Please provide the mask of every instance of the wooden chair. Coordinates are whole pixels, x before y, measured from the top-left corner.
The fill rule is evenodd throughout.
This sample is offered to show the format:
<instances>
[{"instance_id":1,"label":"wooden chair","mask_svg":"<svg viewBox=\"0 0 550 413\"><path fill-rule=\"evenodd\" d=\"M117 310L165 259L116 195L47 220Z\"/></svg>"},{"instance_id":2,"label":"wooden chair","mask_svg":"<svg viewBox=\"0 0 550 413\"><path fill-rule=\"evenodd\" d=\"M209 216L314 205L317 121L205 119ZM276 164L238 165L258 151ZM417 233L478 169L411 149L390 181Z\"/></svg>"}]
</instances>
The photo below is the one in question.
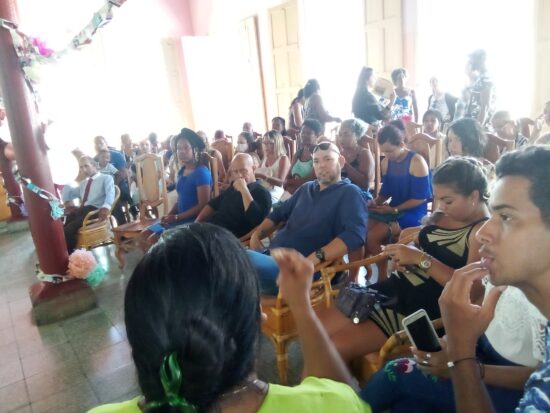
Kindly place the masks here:
<instances>
[{"instance_id":1,"label":"wooden chair","mask_svg":"<svg viewBox=\"0 0 550 413\"><path fill-rule=\"evenodd\" d=\"M443 140L434 138L424 133L417 133L411 137L407 143L407 147L421 155L426 161L430 169L434 169L442 163L443 157ZM432 160L431 153L433 148L435 148L435 155Z\"/></svg>"},{"instance_id":2,"label":"wooden chair","mask_svg":"<svg viewBox=\"0 0 550 413\"><path fill-rule=\"evenodd\" d=\"M296 152L296 141L286 136L282 138L285 140L284 141L284 145L288 156L289 158L289 162L292 163Z\"/></svg>"},{"instance_id":3,"label":"wooden chair","mask_svg":"<svg viewBox=\"0 0 550 413\"><path fill-rule=\"evenodd\" d=\"M519 129L521 134L527 138L531 138L531 131L535 124L535 120L525 117L519 119Z\"/></svg>"},{"instance_id":4,"label":"wooden chair","mask_svg":"<svg viewBox=\"0 0 550 413\"><path fill-rule=\"evenodd\" d=\"M368 383L371 377L388 361L403 357L413 357L410 349L411 343L404 329L400 330L389 337L379 351L374 353L368 354L353 361L352 364L352 370L355 376L358 380L361 388ZM435 330L443 329L443 323L441 318L432 321Z\"/></svg>"},{"instance_id":5,"label":"wooden chair","mask_svg":"<svg viewBox=\"0 0 550 413\"><path fill-rule=\"evenodd\" d=\"M288 360L287 347L291 340L297 338L297 331L294 319L290 310L279 293L278 297L272 296L262 295L261 300L262 311L267 315L267 319L262 324L262 332L270 338L275 346L278 372L280 384L287 384L288 379L287 376ZM310 293L310 298L313 309L316 311L329 307L332 301L333 293L331 282L334 273L323 273L321 270L321 278L313 282ZM337 260L332 262L327 262L320 264L315 267L315 273L330 265L333 265L342 260Z\"/></svg>"},{"instance_id":6,"label":"wooden chair","mask_svg":"<svg viewBox=\"0 0 550 413\"><path fill-rule=\"evenodd\" d=\"M504 152L508 151L513 150L515 146L515 142L512 140L506 140L501 138L496 135L492 134L486 134L487 138L487 142L484 154L484 158L494 164L500 157Z\"/></svg>"},{"instance_id":7,"label":"wooden chair","mask_svg":"<svg viewBox=\"0 0 550 413\"><path fill-rule=\"evenodd\" d=\"M410 138L417 134L422 133L422 129L423 125L410 121L408 122L404 122L407 136L410 140Z\"/></svg>"},{"instance_id":8,"label":"wooden chair","mask_svg":"<svg viewBox=\"0 0 550 413\"><path fill-rule=\"evenodd\" d=\"M124 254L133 249L138 248L137 239L140 236L141 232L154 223L169 211L167 188L164 171L164 164L162 156L151 154L145 154L135 158L136 168L136 178L140 199L139 209L140 213L139 220L119 226L113 230L116 249L115 254L118 260L120 269L124 266ZM162 206L161 210L158 209Z\"/></svg>"},{"instance_id":9,"label":"wooden chair","mask_svg":"<svg viewBox=\"0 0 550 413\"><path fill-rule=\"evenodd\" d=\"M232 160L234 155L234 149L233 145L230 141L224 140L219 140L213 142L210 146L215 149L217 149L222 155L224 166L227 171Z\"/></svg>"},{"instance_id":10,"label":"wooden chair","mask_svg":"<svg viewBox=\"0 0 550 413\"><path fill-rule=\"evenodd\" d=\"M375 161L374 191L373 196L375 198L377 197L381 187L381 165L380 167L381 160L381 156L379 144L375 138L367 135L364 135L359 141L359 145L371 151L372 154Z\"/></svg>"},{"instance_id":11,"label":"wooden chair","mask_svg":"<svg viewBox=\"0 0 550 413\"><path fill-rule=\"evenodd\" d=\"M211 197L214 198L220 195L220 190L218 176L218 164L217 159L206 153L203 153L202 156L203 157L202 162L207 165L210 171L212 178L212 190Z\"/></svg>"},{"instance_id":12,"label":"wooden chair","mask_svg":"<svg viewBox=\"0 0 550 413\"><path fill-rule=\"evenodd\" d=\"M114 242L113 229L115 226L116 221L112 218L112 212L114 207L118 201L120 196L120 189L115 185L115 198L107 217L105 220L100 220L98 216L100 209L89 212L85 217L82 225L77 234L77 249L83 248L89 250L101 246L110 244Z\"/></svg>"}]
</instances>

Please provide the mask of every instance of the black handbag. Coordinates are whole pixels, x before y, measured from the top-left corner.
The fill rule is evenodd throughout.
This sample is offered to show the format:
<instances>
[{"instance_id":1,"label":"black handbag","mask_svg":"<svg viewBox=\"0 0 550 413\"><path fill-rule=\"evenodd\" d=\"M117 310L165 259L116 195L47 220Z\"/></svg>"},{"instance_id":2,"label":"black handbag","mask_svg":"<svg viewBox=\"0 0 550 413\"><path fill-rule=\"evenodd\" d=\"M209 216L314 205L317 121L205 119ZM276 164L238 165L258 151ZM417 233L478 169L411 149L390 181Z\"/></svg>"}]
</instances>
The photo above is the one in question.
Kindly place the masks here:
<instances>
[{"instance_id":1,"label":"black handbag","mask_svg":"<svg viewBox=\"0 0 550 413\"><path fill-rule=\"evenodd\" d=\"M396 301L370 287L365 287L355 283L351 283L346 286L341 288L335 300L336 307L347 317L351 319L354 324L358 324L367 320L368 319L376 304L383 306L388 306L391 302Z\"/></svg>"}]
</instances>

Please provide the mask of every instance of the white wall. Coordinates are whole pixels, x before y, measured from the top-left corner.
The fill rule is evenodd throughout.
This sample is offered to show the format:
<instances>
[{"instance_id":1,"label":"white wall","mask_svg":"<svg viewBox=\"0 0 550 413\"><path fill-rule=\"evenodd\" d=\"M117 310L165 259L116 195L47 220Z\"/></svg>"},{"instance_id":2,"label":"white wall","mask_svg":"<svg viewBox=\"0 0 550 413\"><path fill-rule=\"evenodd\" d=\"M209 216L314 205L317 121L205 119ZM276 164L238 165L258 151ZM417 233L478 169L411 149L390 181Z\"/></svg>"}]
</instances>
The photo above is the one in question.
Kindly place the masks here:
<instances>
[{"instance_id":1,"label":"white wall","mask_svg":"<svg viewBox=\"0 0 550 413\"><path fill-rule=\"evenodd\" d=\"M54 180L61 183L76 175L76 163L69 151L78 146L87 153L93 153L93 136L104 135L112 146L120 147L120 134L129 132L135 141L143 140L151 132L156 132L161 139L190 123L189 105L185 103L186 80L182 69L180 41L181 36L192 33L192 29L187 0L133 0L114 10L114 19L107 25L98 31L91 44L67 55L44 70L40 89L43 99L41 110L43 117L54 121L47 131L46 139L51 149L49 153ZM61 49L82 28L105 1L95 0L45 2L41 0L19 0L22 29L45 40L55 50Z\"/></svg>"},{"instance_id":2,"label":"white wall","mask_svg":"<svg viewBox=\"0 0 550 413\"><path fill-rule=\"evenodd\" d=\"M434 75L440 78L444 88L458 97L467 80L465 70L467 55L474 50L482 48L486 50L488 55L488 70L496 86L497 108L509 110L518 117L531 115L533 107L535 49L534 12L534 0L483 0L463 0L456 2L449 0L418 0L418 21L415 59L417 66L416 85L410 85L417 89L421 102L421 111L425 109L427 99L430 93L428 79Z\"/></svg>"},{"instance_id":3,"label":"white wall","mask_svg":"<svg viewBox=\"0 0 550 413\"><path fill-rule=\"evenodd\" d=\"M351 115L351 102L358 74L365 60L364 34L363 30L364 14L362 0L327 1L309 0L297 0L299 23L299 34L304 85L308 78L318 78L322 88L322 94L327 108L332 114L345 118ZM243 19L253 15L258 15L258 28L268 119L276 115L276 108L273 66L271 51L270 24L268 10L285 2L277 0L234 0L230 2L222 0L189 0L193 18L193 25L196 34L209 35L216 48L222 48L225 56L228 50L237 55L239 46L235 29ZM210 135L214 129L223 128L227 133L240 129L242 122L246 120L247 113L243 113L234 96L235 84L227 84L221 94L221 98L227 102L224 113L216 116L210 111L210 126L205 126L198 122L197 128L206 129ZM224 60L220 62L220 77L224 79L228 75L221 72L230 62ZM261 133L268 125L255 126Z\"/></svg>"}]
</instances>

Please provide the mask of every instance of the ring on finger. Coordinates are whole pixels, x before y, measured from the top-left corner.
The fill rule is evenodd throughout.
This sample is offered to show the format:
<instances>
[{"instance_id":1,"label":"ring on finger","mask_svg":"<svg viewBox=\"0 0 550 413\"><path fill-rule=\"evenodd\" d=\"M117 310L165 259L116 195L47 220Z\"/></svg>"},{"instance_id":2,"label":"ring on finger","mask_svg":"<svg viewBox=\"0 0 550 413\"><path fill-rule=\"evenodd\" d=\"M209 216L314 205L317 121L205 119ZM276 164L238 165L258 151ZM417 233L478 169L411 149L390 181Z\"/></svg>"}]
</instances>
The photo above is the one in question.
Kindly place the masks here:
<instances>
[{"instance_id":1,"label":"ring on finger","mask_svg":"<svg viewBox=\"0 0 550 413\"><path fill-rule=\"evenodd\" d=\"M426 353L426 360L430 360L432 356L431 353Z\"/></svg>"}]
</instances>

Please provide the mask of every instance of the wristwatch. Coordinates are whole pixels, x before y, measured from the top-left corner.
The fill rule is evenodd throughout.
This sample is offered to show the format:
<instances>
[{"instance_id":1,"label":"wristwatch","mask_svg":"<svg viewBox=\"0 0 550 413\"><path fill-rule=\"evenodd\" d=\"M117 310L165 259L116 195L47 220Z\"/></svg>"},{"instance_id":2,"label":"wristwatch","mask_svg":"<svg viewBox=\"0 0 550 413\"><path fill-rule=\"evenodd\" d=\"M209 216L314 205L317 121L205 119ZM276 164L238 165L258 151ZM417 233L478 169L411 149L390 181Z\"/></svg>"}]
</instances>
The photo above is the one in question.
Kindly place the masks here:
<instances>
[{"instance_id":1,"label":"wristwatch","mask_svg":"<svg viewBox=\"0 0 550 413\"><path fill-rule=\"evenodd\" d=\"M316 258L317 258L321 261L319 262L324 262L325 260L325 253L323 249L321 248L315 251L315 253Z\"/></svg>"},{"instance_id":2,"label":"wristwatch","mask_svg":"<svg viewBox=\"0 0 550 413\"><path fill-rule=\"evenodd\" d=\"M422 269L427 270L431 267L432 263L432 257L424 252L423 252L421 257L420 260L419 267Z\"/></svg>"}]
</instances>

